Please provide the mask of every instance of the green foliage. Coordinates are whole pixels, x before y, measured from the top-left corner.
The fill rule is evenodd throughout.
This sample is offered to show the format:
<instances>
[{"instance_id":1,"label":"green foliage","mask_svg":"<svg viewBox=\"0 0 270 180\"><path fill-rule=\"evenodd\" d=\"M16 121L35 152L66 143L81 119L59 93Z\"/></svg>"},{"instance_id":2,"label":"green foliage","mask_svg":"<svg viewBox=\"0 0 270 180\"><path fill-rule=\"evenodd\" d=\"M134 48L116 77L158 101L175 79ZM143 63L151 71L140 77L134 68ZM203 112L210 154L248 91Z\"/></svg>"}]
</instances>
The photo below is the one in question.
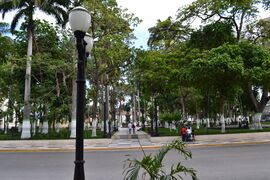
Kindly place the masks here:
<instances>
[{"instance_id":1,"label":"green foliage","mask_svg":"<svg viewBox=\"0 0 270 180\"><path fill-rule=\"evenodd\" d=\"M2 34L10 32L9 31L9 24L4 22L0 22L0 36L2 36Z\"/></svg>"},{"instance_id":2,"label":"green foliage","mask_svg":"<svg viewBox=\"0 0 270 180\"><path fill-rule=\"evenodd\" d=\"M59 133L53 131L49 131L49 133L47 134L42 134L38 133L35 135L31 137L31 139L36 140L40 140L55 139L69 139L70 133L67 129L61 129Z\"/></svg>"},{"instance_id":3,"label":"green foliage","mask_svg":"<svg viewBox=\"0 0 270 180\"><path fill-rule=\"evenodd\" d=\"M88 65L87 76L90 79L91 87L89 94L94 103L93 106L93 118L98 114L98 105L99 93L101 86L99 85L109 84L120 91L111 92L110 96L114 98L113 102L116 103L118 99L123 99L123 93L122 89L126 90L125 94L129 93L131 88L125 82L123 76L128 70L129 65L132 64L134 54L131 47L134 39L133 28L131 27L136 27L140 20L132 14L131 14L117 6L117 0L107 0L103 1L84 1L84 5L91 11L92 21L92 25L88 32L93 36L93 38L99 40L94 45L91 55L91 61ZM114 103L112 107L117 106Z\"/></svg>"},{"instance_id":4,"label":"green foliage","mask_svg":"<svg viewBox=\"0 0 270 180\"><path fill-rule=\"evenodd\" d=\"M180 135L180 131L171 130L168 128L160 128L162 127L158 128L158 132L160 137L171 136L179 136L180 138L181 133ZM146 129L146 132L149 133L151 133L147 131L150 129Z\"/></svg>"},{"instance_id":5,"label":"green foliage","mask_svg":"<svg viewBox=\"0 0 270 180\"><path fill-rule=\"evenodd\" d=\"M70 131L67 129L60 129L59 133L52 130L50 130L48 134L37 133L33 136L30 138L33 140L46 140L63 139L70 139ZM20 140L20 133L16 131L8 131L6 135L5 133L0 131L0 140ZM85 130L84 133L84 139L91 139L93 138L91 135L92 131L90 130ZM98 130L97 128L97 137L94 138L103 138L102 137L102 133L99 128ZM36 130L38 131L38 127Z\"/></svg>"},{"instance_id":6,"label":"green foliage","mask_svg":"<svg viewBox=\"0 0 270 180\"><path fill-rule=\"evenodd\" d=\"M188 46L192 48L197 48L203 50L210 50L214 48L218 47L226 43L234 43L235 39L232 28L232 24L229 22L216 21L218 22L211 23L192 33L188 42Z\"/></svg>"},{"instance_id":7,"label":"green foliage","mask_svg":"<svg viewBox=\"0 0 270 180\"><path fill-rule=\"evenodd\" d=\"M67 18L67 13L65 10L68 6L70 2L69 0L45 0L40 1L24 0L14 0L9 1L6 1L0 4L0 13L2 13L2 17L4 18L6 14L6 13L10 12L14 10L18 10L15 15L11 23L11 30L13 33L18 23L21 18L25 17L26 26L24 26L28 29L33 29L34 27L34 21L33 17L36 10L38 9L46 13L54 16L57 22L57 23L62 24L64 25L67 21L68 17Z\"/></svg>"},{"instance_id":8,"label":"green foliage","mask_svg":"<svg viewBox=\"0 0 270 180\"><path fill-rule=\"evenodd\" d=\"M10 38L5 36L1 36L1 33L0 35L0 65L8 61L8 60L11 56L15 54L14 45L13 40Z\"/></svg>"},{"instance_id":9,"label":"green foliage","mask_svg":"<svg viewBox=\"0 0 270 180\"><path fill-rule=\"evenodd\" d=\"M160 120L164 122L172 123L172 121L176 121L176 122L181 120L182 116L183 115L179 112L163 112L165 113L161 113L160 116Z\"/></svg>"},{"instance_id":10,"label":"green foliage","mask_svg":"<svg viewBox=\"0 0 270 180\"><path fill-rule=\"evenodd\" d=\"M252 84L256 86L262 86L268 88L270 88L268 78L269 80L269 74L270 68L269 70L270 65L269 58L270 60L270 55L269 50L263 47L256 45L255 45L248 43L244 43L244 42L239 45L241 49L241 56L243 57L245 70L245 74L246 80L247 80Z\"/></svg>"},{"instance_id":11,"label":"green foliage","mask_svg":"<svg viewBox=\"0 0 270 180\"><path fill-rule=\"evenodd\" d=\"M268 18L264 19L263 19L249 23L246 27L247 31L246 34L246 38L250 41L256 44L261 44L264 46L268 46L269 44L270 34L269 30L270 26L270 23Z\"/></svg>"},{"instance_id":12,"label":"green foliage","mask_svg":"<svg viewBox=\"0 0 270 180\"><path fill-rule=\"evenodd\" d=\"M130 158L125 161L124 172L123 172L125 180L134 180L141 179L143 180L147 178L147 179L154 180L167 180L171 179L175 180L183 178L181 174L187 174L191 176L193 180L197 180L196 171L192 168L188 168L184 166L180 161L176 165L172 165L169 171L168 172L165 170L163 162L166 157L166 155L169 151L174 150L180 155L181 153L186 160L192 158L192 156L191 152L186 150L185 148L185 144L183 144L180 140L176 140L164 146L153 156L150 154L148 155L144 153L144 156L142 160L132 159L130 159ZM142 174L140 178L140 173L142 170Z\"/></svg>"},{"instance_id":13,"label":"green foliage","mask_svg":"<svg viewBox=\"0 0 270 180\"><path fill-rule=\"evenodd\" d=\"M158 92L160 93L163 92L165 86L169 83L171 72L170 66L168 62L165 61L165 56L160 53L161 52L153 51L147 51L149 52L145 52L141 53L136 62L135 67L136 65L135 73L137 77L136 77L138 81L137 82L141 87L144 93L148 94L149 97L154 94Z\"/></svg>"},{"instance_id":14,"label":"green foliage","mask_svg":"<svg viewBox=\"0 0 270 180\"><path fill-rule=\"evenodd\" d=\"M240 85L240 81L244 71L243 66L243 60L241 56L236 52L240 49L236 46L224 45L218 48L210 50L208 57L205 59L200 59L194 60L191 64L190 69L194 79L199 88L207 86L212 88L218 92L218 98L224 99L225 98L233 99L237 93Z\"/></svg>"},{"instance_id":15,"label":"green foliage","mask_svg":"<svg viewBox=\"0 0 270 180\"><path fill-rule=\"evenodd\" d=\"M172 17L168 17L166 20L162 21L158 20L157 25L148 29L150 34L150 36L147 43L150 48L153 49L163 49L167 50L172 48L170 47L174 47L177 45L181 42L185 41L188 37L189 34L191 30L188 26L184 26L181 22L177 21L173 22Z\"/></svg>"},{"instance_id":16,"label":"green foliage","mask_svg":"<svg viewBox=\"0 0 270 180\"><path fill-rule=\"evenodd\" d=\"M261 130L256 130L241 128L233 128L227 127L226 130L225 134L243 133L248 133L265 132L270 132L270 128L266 128L266 127ZM196 129L196 127L193 127L193 128L195 131L195 136L198 135L206 135L219 134L224 134L222 133L221 133L220 128L207 128L201 127L200 129ZM180 137L181 136L180 131L172 131L168 128L158 128L159 136L163 137L170 136L176 136Z\"/></svg>"},{"instance_id":17,"label":"green foliage","mask_svg":"<svg viewBox=\"0 0 270 180\"><path fill-rule=\"evenodd\" d=\"M200 18L203 22L207 22L218 19L222 19L228 21L230 21L233 25L234 29L236 33L236 39L239 41L243 36L243 28L245 23L249 23L258 13L258 9L257 5L261 2L258 0L239 0L235 1L227 0L219 1L221 0L197 0L179 10L178 15L179 20L188 23L192 23L196 18Z\"/></svg>"}]
</instances>

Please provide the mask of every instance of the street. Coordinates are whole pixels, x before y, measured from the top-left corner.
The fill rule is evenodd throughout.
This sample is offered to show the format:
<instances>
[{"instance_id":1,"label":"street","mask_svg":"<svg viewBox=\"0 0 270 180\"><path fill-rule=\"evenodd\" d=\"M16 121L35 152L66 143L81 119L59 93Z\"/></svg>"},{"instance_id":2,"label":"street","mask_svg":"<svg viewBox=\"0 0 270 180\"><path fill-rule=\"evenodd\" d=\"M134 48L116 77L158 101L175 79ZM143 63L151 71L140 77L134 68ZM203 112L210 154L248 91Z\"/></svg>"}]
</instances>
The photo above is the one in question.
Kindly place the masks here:
<instances>
[{"instance_id":1,"label":"street","mask_svg":"<svg viewBox=\"0 0 270 180\"><path fill-rule=\"evenodd\" d=\"M249 145L222 147L204 147L192 148L193 158L192 160L186 161L181 158L185 165L192 167L198 171L198 178L202 180L265 180L270 179L269 164L270 166L270 144L261 144L259 145ZM6 152L2 152L0 155L0 179L7 180L69 180L73 179L74 163L74 152L18 152L14 153ZM124 160L130 155L137 158L142 156L142 151L129 150L131 151L91 151L85 152L85 175L87 180L120 180L124 178L122 174L123 170ZM168 154L166 161L166 167L170 168L169 162L176 162L177 159L175 151ZM153 153L157 150L146 150L147 153Z\"/></svg>"}]
</instances>

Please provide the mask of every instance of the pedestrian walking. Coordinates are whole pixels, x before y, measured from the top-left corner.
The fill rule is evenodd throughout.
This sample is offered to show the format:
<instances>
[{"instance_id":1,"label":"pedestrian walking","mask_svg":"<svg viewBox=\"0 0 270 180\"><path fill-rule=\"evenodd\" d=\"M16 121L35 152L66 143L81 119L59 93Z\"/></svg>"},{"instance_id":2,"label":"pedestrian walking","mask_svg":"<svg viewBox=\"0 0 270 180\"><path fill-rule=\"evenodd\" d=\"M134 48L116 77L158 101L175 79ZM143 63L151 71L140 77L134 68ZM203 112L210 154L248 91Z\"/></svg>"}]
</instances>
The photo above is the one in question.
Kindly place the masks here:
<instances>
[{"instance_id":1,"label":"pedestrian walking","mask_svg":"<svg viewBox=\"0 0 270 180\"><path fill-rule=\"evenodd\" d=\"M128 123L128 128L129 134L131 134L132 126L131 122Z\"/></svg>"},{"instance_id":2,"label":"pedestrian walking","mask_svg":"<svg viewBox=\"0 0 270 180\"><path fill-rule=\"evenodd\" d=\"M135 134L135 124L134 123L132 124L133 134Z\"/></svg>"},{"instance_id":3,"label":"pedestrian walking","mask_svg":"<svg viewBox=\"0 0 270 180\"><path fill-rule=\"evenodd\" d=\"M195 131L193 127L192 132L192 141L195 141Z\"/></svg>"},{"instance_id":4,"label":"pedestrian walking","mask_svg":"<svg viewBox=\"0 0 270 180\"><path fill-rule=\"evenodd\" d=\"M187 136L187 131L186 127L182 127L181 130L182 142L186 142L186 137L187 139L186 134Z\"/></svg>"},{"instance_id":5,"label":"pedestrian walking","mask_svg":"<svg viewBox=\"0 0 270 180\"><path fill-rule=\"evenodd\" d=\"M187 142L191 141L191 137L192 129L190 126L187 128Z\"/></svg>"}]
</instances>

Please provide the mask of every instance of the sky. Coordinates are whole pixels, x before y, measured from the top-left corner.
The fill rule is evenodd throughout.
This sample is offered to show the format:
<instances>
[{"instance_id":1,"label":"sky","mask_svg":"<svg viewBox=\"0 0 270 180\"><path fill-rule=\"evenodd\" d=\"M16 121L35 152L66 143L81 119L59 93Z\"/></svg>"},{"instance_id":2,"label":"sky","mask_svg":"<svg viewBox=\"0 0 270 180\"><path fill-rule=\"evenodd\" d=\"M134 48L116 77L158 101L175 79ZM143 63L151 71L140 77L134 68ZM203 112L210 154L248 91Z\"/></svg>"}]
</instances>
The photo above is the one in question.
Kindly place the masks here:
<instances>
[{"instance_id":1,"label":"sky","mask_svg":"<svg viewBox=\"0 0 270 180\"><path fill-rule=\"evenodd\" d=\"M137 27L136 28L134 32L136 37L139 39L135 42L135 46L138 47L142 46L142 47L146 48L147 46L146 44L149 36L148 29L156 25L158 19L163 20L168 19L166 18L170 16L174 18L176 17L177 11L179 8L194 1L195 0L117 0L118 5L124 7L122 8L127 8L129 13L134 13L136 17L140 18L143 22Z\"/></svg>"},{"instance_id":2,"label":"sky","mask_svg":"<svg viewBox=\"0 0 270 180\"><path fill-rule=\"evenodd\" d=\"M134 33L137 38L135 42L135 46L137 47L141 47L141 46L146 49L147 47L147 42L149 35L148 29L156 25L158 19L163 20L170 16L175 19L177 12L177 10L181 7L188 4L192 3L194 0L117 0L118 5L122 7L123 8L127 8L129 13L133 13L136 17L140 18L143 22L141 23L135 28ZM12 19L15 14L15 12L10 13L6 14L5 19L0 18L0 22L3 21L10 23ZM49 17L44 14L37 13L36 17L43 18L50 21L54 21L52 17ZM262 19L263 18L269 17L269 12L267 12L261 11L260 15Z\"/></svg>"},{"instance_id":3,"label":"sky","mask_svg":"<svg viewBox=\"0 0 270 180\"><path fill-rule=\"evenodd\" d=\"M156 23L158 19L163 20L170 16L175 17L177 13L177 10L182 6L190 3L195 0L117 0L118 5L122 7L123 8L127 8L129 13L133 13L136 17L140 18L143 22L138 25L135 29L134 33L137 38L135 42L135 46L138 47L142 46L142 47L146 48L147 46L146 44L149 36L148 29L151 27L155 26ZM3 21L10 23L15 14L15 12L10 13L6 14L5 19L0 18L0 22ZM48 17L44 14L39 13L35 16L41 18L43 17L47 20L52 21L53 19L52 17Z\"/></svg>"}]
</instances>

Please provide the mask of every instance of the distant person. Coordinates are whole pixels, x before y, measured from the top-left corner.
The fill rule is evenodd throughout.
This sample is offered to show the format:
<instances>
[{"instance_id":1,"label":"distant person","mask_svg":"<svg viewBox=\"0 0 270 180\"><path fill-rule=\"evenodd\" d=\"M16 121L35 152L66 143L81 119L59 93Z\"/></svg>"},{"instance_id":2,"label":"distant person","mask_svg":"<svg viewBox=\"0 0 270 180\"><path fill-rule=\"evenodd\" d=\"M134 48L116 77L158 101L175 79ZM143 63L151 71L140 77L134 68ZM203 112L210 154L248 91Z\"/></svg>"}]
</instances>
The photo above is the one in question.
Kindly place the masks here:
<instances>
[{"instance_id":1,"label":"distant person","mask_svg":"<svg viewBox=\"0 0 270 180\"><path fill-rule=\"evenodd\" d=\"M195 131L193 127L192 132L192 141L195 141Z\"/></svg>"},{"instance_id":2,"label":"distant person","mask_svg":"<svg viewBox=\"0 0 270 180\"><path fill-rule=\"evenodd\" d=\"M186 142L186 136L187 138L186 134L187 136L187 131L186 127L182 127L181 130L182 142Z\"/></svg>"},{"instance_id":3,"label":"distant person","mask_svg":"<svg viewBox=\"0 0 270 180\"><path fill-rule=\"evenodd\" d=\"M132 124L133 134L135 134L135 124L134 123Z\"/></svg>"},{"instance_id":4,"label":"distant person","mask_svg":"<svg viewBox=\"0 0 270 180\"><path fill-rule=\"evenodd\" d=\"M246 120L246 127L248 130L249 126L249 122L250 121Z\"/></svg>"},{"instance_id":5,"label":"distant person","mask_svg":"<svg viewBox=\"0 0 270 180\"><path fill-rule=\"evenodd\" d=\"M128 123L128 128L129 134L131 134L132 126L131 122Z\"/></svg>"},{"instance_id":6,"label":"distant person","mask_svg":"<svg viewBox=\"0 0 270 180\"><path fill-rule=\"evenodd\" d=\"M191 141L192 128L189 126L187 129L187 140L188 142Z\"/></svg>"}]
</instances>

